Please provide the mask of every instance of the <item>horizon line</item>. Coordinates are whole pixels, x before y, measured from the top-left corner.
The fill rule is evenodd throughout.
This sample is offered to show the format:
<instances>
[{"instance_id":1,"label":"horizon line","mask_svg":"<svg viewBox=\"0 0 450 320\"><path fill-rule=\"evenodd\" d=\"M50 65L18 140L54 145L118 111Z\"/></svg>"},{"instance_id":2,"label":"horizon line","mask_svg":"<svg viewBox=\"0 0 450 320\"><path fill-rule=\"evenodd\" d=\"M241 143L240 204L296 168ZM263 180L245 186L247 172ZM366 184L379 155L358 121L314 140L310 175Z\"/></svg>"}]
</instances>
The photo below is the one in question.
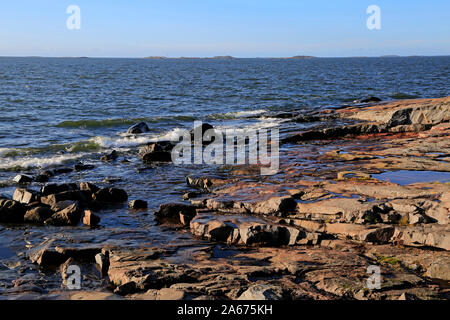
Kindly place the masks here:
<instances>
[{"instance_id":1,"label":"horizon line","mask_svg":"<svg viewBox=\"0 0 450 320\"><path fill-rule=\"evenodd\" d=\"M320 56L300 55L277 57L243 57L227 55L211 56L179 56L175 57L167 56L156 56L134 57L129 57L125 56L121 57L95 56L52 56L30 55L0 55L0 58L49 58L72 59L81 59L85 58L92 59L138 59L151 60L192 59L226 60L239 59L279 59L302 60L315 59L338 58L398 58L421 57L449 57L450 54L428 55L407 55L385 54L387 55L365 56Z\"/></svg>"}]
</instances>

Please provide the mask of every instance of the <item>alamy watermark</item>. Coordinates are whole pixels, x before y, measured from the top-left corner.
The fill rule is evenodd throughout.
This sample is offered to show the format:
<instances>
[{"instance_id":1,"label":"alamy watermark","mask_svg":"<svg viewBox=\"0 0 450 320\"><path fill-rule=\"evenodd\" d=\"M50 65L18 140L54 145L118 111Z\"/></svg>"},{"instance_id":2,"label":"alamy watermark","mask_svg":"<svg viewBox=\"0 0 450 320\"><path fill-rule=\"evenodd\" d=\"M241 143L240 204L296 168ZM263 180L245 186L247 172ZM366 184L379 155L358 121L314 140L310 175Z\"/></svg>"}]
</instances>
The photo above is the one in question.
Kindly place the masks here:
<instances>
[{"instance_id":1,"label":"alamy watermark","mask_svg":"<svg viewBox=\"0 0 450 320\"><path fill-rule=\"evenodd\" d=\"M371 5L367 8L366 13L370 15L366 21L366 25L369 30L381 30L381 9L379 6L375 5Z\"/></svg>"},{"instance_id":2,"label":"alamy watermark","mask_svg":"<svg viewBox=\"0 0 450 320\"><path fill-rule=\"evenodd\" d=\"M381 289L381 270L379 266L375 265L371 265L367 267L367 269L366 273L370 275L366 282L366 284L367 288L371 290L376 289L378 290Z\"/></svg>"},{"instance_id":3,"label":"alamy watermark","mask_svg":"<svg viewBox=\"0 0 450 320\"><path fill-rule=\"evenodd\" d=\"M71 15L67 18L66 23L67 29L72 30L80 30L81 28L81 10L79 6L75 5L69 5L66 10L66 13Z\"/></svg>"},{"instance_id":4,"label":"alamy watermark","mask_svg":"<svg viewBox=\"0 0 450 320\"><path fill-rule=\"evenodd\" d=\"M81 288L81 270L79 266L75 265L70 265L69 267L68 265L66 272L67 278L65 279L65 283L66 287L70 290L80 290Z\"/></svg>"}]
</instances>

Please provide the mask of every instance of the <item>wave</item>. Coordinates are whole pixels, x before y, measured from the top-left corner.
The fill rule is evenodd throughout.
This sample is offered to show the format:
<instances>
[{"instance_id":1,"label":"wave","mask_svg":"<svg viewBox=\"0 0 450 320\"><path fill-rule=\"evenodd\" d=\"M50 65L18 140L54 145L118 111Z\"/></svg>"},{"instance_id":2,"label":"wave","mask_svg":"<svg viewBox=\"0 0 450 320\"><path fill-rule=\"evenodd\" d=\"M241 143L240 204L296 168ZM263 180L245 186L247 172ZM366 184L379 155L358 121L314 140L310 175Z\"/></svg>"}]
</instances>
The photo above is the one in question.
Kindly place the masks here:
<instances>
[{"instance_id":1,"label":"wave","mask_svg":"<svg viewBox=\"0 0 450 320\"><path fill-rule=\"evenodd\" d=\"M112 127L124 125L133 125L139 122L156 123L175 123L201 120L201 116L197 117L192 115L175 115L173 116L140 117L136 118L122 118L100 119L71 120L63 121L55 125L56 127L65 128L91 128ZM213 114L205 117L206 119L217 120L235 119L263 114L267 110L254 110L250 111L244 111L223 113Z\"/></svg>"},{"instance_id":2,"label":"wave","mask_svg":"<svg viewBox=\"0 0 450 320\"><path fill-rule=\"evenodd\" d=\"M85 156L83 153L75 154L54 155L47 157L33 157L11 158L0 158L0 170L7 171L17 171L30 169L35 168L45 168L54 166L77 160Z\"/></svg>"},{"instance_id":3,"label":"wave","mask_svg":"<svg viewBox=\"0 0 450 320\"><path fill-rule=\"evenodd\" d=\"M228 120L242 118L260 115L265 113L268 111L266 110L261 109L259 110L255 110L241 111L235 112L221 113L215 114L208 116L209 119L226 120Z\"/></svg>"},{"instance_id":4,"label":"wave","mask_svg":"<svg viewBox=\"0 0 450 320\"><path fill-rule=\"evenodd\" d=\"M98 120L94 119L80 120L71 121L71 120L61 122L55 125L56 127L65 128L90 128L113 127L123 125L132 125L143 121L149 123L170 122L189 121L193 121L197 119L196 117L187 115L180 115L176 116L156 117L146 118L148 117L136 118L125 119L119 118Z\"/></svg>"},{"instance_id":5,"label":"wave","mask_svg":"<svg viewBox=\"0 0 450 320\"><path fill-rule=\"evenodd\" d=\"M48 153L66 152L71 153L79 152L98 151L102 147L94 142L96 141L88 140L86 141L81 141L72 143L62 144L57 144L39 147L15 148L0 148L0 157L6 158L11 157L27 156L43 154Z\"/></svg>"},{"instance_id":6,"label":"wave","mask_svg":"<svg viewBox=\"0 0 450 320\"><path fill-rule=\"evenodd\" d=\"M398 92L389 96L390 98L395 99L415 99L420 97L416 95L414 95L409 94Z\"/></svg>"}]
</instances>

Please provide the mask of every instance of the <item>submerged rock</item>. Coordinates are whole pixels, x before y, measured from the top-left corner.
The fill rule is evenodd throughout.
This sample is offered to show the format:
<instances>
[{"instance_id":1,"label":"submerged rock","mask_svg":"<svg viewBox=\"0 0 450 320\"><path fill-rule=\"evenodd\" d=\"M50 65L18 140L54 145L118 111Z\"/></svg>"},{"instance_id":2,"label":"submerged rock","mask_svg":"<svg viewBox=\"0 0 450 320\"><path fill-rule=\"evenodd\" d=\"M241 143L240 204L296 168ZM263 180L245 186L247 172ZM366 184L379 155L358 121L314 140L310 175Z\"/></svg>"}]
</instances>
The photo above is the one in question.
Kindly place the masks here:
<instances>
[{"instance_id":1,"label":"submerged rock","mask_svg":"<svg viewBox=\"0 0 450 320\"><path fill-rule=\"evenodd\" d=\"M372 97L369 97L364 99L358 100L362 103L377 102L383 101L380 98L371 96Z\"/></svg>"},{"instance_id":2,"label":"submerged rock","mask_svg":"<svg viewBox=\"0 0 450 320\"><path fill-rule=\"evenodd\" d=\"M116 150L113 150L112 152L101 157L101 161L105 161L106 162L116 160L118 158L118 154Z\"/></svg>"},{"instance_id":3,"label":"submerged rock","mask_svg":"<svg viewBox=\"0 0 450 320\"><path fill-rule=\"evenodd\" d=\"M158 211L154 213L155 217L157 221L165 223L167 222L172 223L181 224L180 218L180 214L187 217L193 217L197 214L195 206L179 203L170 203L161 205Z\"/></svg>"},{"instance_id":4,"label":"submerged rock","mask_svg":"<svg viewBox=\"0 0 450 320\"><path fill-rule=\"evenodd\" d=\"M74 170L77 171L84 171L94 169L95 167L94 165L79 163L75 165L74 166Z\"/></svg>"},{"instance_id":5,"label":"submerged rock","mask_svg":"<svg viewBox=\"0 0 450 320\"><path fill-rule=\"evenodd\" d=\"M145 122L140 122L130 127L127 131L127 133L132 134L141 134L147 132L151 131L150 130L148 126Z\"/></svg>"},{"instance_id":6,"label":"submerged rock","mask_svg":"<svg viewBox=\"0 0 450 320\"><path fill-rule=\"evenodd\" d=\"M132 209L147 209L148 205L146 201L142 200L133 200L129 202L129 208Z\"/></svg>"}]
</instances>

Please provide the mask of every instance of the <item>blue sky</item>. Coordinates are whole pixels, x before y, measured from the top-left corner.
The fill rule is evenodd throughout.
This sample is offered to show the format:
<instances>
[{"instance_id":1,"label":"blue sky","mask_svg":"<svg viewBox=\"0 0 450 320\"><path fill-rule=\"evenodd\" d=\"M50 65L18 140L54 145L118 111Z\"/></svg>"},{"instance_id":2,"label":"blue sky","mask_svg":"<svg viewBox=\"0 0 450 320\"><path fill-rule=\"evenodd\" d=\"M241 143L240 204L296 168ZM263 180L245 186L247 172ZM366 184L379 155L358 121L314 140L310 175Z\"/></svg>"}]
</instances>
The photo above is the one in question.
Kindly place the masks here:
<instances>
[{"instance_id":1,"label":"blue sky","mask_svg":"<svg viewBox=\"0 0 450 320\"><path fill-rule=\"evenodd\" d=\"M450 0L369 0L198 0L38 0L2 1L0 8L0 56L89 56L93 57L200 56L230 55L238 57L283 57L297 55L332 56L372 56L396 54L403 55L450 55ZM369 5L378 5L381 9L381 30L368 30L366 26L367 15L366 10ZM68 30L66 26L67 15L66 10L69 5L78 5L81 10L81 30Z\"/></svg>"}]
</instances>

